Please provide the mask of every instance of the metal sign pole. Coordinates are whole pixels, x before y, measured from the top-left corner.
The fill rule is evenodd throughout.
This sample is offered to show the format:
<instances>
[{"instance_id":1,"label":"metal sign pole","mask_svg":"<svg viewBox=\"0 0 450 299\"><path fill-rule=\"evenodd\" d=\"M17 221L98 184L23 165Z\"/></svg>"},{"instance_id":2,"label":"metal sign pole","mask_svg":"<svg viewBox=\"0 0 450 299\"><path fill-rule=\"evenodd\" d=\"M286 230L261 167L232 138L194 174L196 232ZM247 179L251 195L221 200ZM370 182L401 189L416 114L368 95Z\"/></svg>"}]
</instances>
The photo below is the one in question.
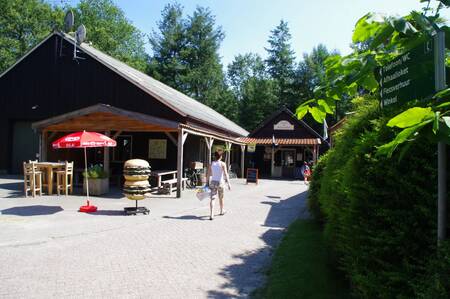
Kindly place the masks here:
<instances>
[{"instance_id":1,"label":"metal sign pole","mask_svg":"<svg viewBox=\"0 0 450 299\"><path fill-rule=\"evenodd\" d=\"M446 233L447 221L446 217L447 211L446 203L447 199L447 169L446 144L442 141L438 143L438 227L437 232L438 244L446 238ZM434 36L435 54L435 86L437 92L446 88L445 57L445 36L444 32L439 32Z\"/></svg>"}]
</instances>

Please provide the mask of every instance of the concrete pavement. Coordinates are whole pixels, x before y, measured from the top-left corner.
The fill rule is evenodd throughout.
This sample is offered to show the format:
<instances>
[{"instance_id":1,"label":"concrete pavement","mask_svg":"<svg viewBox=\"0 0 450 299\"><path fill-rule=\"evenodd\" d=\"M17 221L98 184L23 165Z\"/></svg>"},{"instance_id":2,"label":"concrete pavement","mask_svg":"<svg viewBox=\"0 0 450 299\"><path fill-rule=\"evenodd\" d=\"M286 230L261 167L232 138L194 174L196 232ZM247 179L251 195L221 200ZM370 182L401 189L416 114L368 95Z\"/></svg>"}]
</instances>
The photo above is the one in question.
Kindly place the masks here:
<instances>
[{"instance_id":1,"label":"concrete pavement","mask_svg":"<svg viewBox=\"0 0 450 299\"><path fill-rule=\"evenodd\" d=\"M33 198L24 198L20 191L20 181L10 178L1 178L0 183L0 298L234 298L245 298L265 281L264 271L269 264L273 248L279 241L285 228L298 217L306 217L306 187L298 181L260 180L259 185L246 185L243 180L233 180L233 190L226 193L227 215L217 217L212 221L208 220L208 201L198 202L193 191L186 191L181 199L161 197L142 200L140 204L151 209L150 215L122 216L123 207L135 204L122 197L118 191L103 198L92 198L92 203L98 206L99 210L96 214L77 213L77 209L86 200L81 196L45 196Z\"/></svg>"}]
</instances>

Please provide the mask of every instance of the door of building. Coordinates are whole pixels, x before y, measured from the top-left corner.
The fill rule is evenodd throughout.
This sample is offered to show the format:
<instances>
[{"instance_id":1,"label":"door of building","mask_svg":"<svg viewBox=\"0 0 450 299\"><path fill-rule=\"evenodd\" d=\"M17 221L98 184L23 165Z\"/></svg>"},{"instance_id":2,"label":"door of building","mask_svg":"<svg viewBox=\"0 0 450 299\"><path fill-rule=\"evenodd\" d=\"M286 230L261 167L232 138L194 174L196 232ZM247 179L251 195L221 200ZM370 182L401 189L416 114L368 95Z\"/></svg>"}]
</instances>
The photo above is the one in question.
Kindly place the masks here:
<instances>
[{"instance_id":1,"label":"door of building","mask_svg":"<svg viewBox=\"0 0 450 299\"><path fill-rule=\"evenodd\" d=\"M294 149L283 149L282 152L282 176L284 177L288 177L290 178L294 176L294 170L296 162L296 150Z\"/></svg>"},{"instance_id":2,"label":"door of building","mask_svg":"<svg viewBox=\"0 0 450 299\"><path fill-rule=\"evenodd\" d=\"M11 163L11 174L21 174L23 171L23 162L25 161L38 159L37 158L39 151L39 137L37 133L33 130L31 126L32 122L18 121L13 124Z\"/></svg>"}]
</instances>

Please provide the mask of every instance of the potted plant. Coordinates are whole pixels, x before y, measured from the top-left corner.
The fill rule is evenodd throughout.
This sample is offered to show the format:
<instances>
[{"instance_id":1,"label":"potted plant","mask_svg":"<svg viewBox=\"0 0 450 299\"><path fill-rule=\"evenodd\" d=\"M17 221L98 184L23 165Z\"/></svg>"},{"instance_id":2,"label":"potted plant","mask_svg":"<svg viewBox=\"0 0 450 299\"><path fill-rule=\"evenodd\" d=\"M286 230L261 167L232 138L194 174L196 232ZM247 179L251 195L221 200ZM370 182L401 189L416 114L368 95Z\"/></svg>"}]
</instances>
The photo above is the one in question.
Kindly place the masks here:
<instances>
[{"instance_id":1,"label":"potted plant","mask_svg":"<svg viewBox=\"0 0 450 299\"><path fill-rule=\"evenodd\" d=\"M83 175L85 178L83 186L83 192L86 193L86 179L88 180L89 188L89 195L101 195L107 193L109 190L109 177L107 172L103 168L102 164L98 164L92 166L88 168L87 173L87 178L86 176L86 172L83 172Z\"/></svg>"}]
</instances>

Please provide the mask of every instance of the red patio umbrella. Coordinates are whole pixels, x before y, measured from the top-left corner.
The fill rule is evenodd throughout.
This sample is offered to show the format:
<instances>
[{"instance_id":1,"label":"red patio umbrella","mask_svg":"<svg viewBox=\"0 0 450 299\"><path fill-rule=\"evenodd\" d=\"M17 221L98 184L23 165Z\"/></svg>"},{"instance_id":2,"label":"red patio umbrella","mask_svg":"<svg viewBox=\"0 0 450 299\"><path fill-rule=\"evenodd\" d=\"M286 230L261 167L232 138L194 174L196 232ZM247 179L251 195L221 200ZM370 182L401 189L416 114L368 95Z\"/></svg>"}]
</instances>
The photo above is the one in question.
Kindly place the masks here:
<instances>
[{"instance_id":1,"label":"red patio umbrella","mask_svg":"<svg viewBox=\"0 0 450 299\"><path fill-rule=\"evenodd\" d=\"M95 132L88 132L84 131L82 132L78 132L67 135L53 142L52 145L54 149L67 148L84 148L85 164L86 189L87 193L87 206L80 207L80 212L94 212L98 209L94 206L91 206L89 202L89 186L87 176L87 159L86 148L91 147L114 147L117 145L116 141L102 134Z\"/></svg>"}]
</instances>

